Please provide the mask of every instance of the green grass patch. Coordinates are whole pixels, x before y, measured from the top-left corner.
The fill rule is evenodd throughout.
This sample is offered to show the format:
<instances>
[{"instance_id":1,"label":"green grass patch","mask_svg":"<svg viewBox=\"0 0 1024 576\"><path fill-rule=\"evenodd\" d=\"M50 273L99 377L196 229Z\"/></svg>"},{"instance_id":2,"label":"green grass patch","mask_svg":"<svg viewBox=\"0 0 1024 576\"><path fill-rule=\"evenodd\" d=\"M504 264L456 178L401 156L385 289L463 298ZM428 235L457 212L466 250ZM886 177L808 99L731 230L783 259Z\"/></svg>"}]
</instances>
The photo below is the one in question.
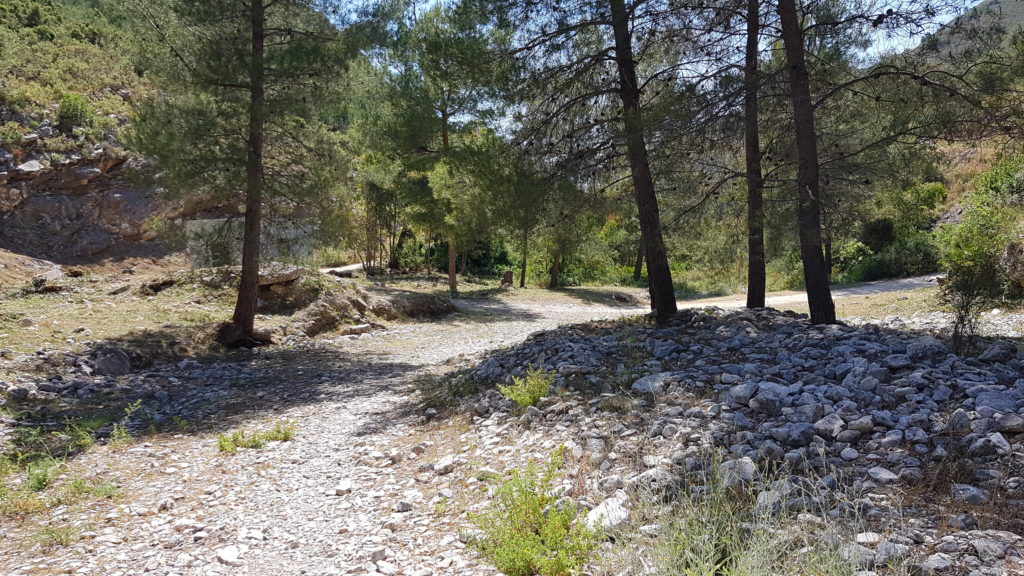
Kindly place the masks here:
<instances>
[{"instance_id":1,"label":"green grass patch","mask_svg":"<svg viewBox=\"0 0 1024 576\"><path fill-rule=\"evenodd\" d=\"M33 492L40 492L49 487L56 473L59 464L51 458L44 458L32 462L26 467L27 479L26 484L28 489Z\"/></svg>"},{"instance_id":2,"label":"green grass patch","mask_svg":"<svg viewBox=\"0 0 1024 576\"><path fill-rule=\"evenodd\" d=\"M120 490L117 485L109 481L88 479L81 477L74 477L55 489L48 502L49 506L71 505L86 501L110 499L116 496Z\"/></svg>"},{"instance_id":3,"label":"green grass patch","mask_svg":"<svg viewBox=\"0 0 1024 576\"><path fill-rule=\"evenodd\" d=\"M79 537L80 531L76 527L68 525L48 525L42 527L33 534L31 538L32 543L44 549L51 549L68 546Z\"/></svg>"},{"instance_id":4,"label":"green grass patch","mask_svg":"<svg viewBox=\"0 0 1024 576\"><path fill-rule=\"evenodd\" d=\"M269 430L249 432L243 429L236 430L229 434L220 434L217 439L218 450L223 453L235 453L239 448L254 449L261 449L270 441L289 441L293 439L295 434L295 422L289 420L275 423L273 427Z\"/></svg>"}]
</instances>

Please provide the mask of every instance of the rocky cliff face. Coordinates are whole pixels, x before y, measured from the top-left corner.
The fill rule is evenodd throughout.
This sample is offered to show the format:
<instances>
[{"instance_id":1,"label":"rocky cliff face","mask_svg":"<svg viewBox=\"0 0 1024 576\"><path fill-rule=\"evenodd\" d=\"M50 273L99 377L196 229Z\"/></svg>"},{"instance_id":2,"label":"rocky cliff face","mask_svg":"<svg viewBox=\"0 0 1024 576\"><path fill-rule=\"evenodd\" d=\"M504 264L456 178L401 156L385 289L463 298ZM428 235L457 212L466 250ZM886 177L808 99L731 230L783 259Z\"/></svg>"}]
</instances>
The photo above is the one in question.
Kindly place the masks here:
<instances>
[{"instance_id":1,"label":"rocky cliff face","mask_svg":"<svg viewBox=\"0 0 1024 576\"><path fill-rule=\"evenodd\" d=\"M151 223L154 217L175 217L181 209L159 199L156 189L133 186L126 177L137 168L119 159L69 161L56 166L47 166L35 159L19 164L12 157L6 159L6 170L0 162L0 247L19 253L62 262L79 262L101 257L122 243L148 242L156 238Z\"/></svg>"}]
</instances>

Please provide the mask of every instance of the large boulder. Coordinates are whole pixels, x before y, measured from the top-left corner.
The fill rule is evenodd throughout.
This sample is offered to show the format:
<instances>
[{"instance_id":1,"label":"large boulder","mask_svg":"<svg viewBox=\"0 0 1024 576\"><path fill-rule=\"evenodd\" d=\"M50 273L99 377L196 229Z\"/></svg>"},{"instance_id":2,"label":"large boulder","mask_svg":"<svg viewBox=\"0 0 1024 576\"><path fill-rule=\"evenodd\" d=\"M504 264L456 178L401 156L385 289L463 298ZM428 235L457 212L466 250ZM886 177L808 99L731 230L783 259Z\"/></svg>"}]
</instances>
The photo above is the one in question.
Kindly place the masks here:
<instances>
[{"instance_id":1,"label":"large boulder","mask_svg":"<svg viewBox=\"0 0 1024 576\"><path fill-rule=\"evenodd\" d=\"M124 352L118 349L107 349L97 353L94 363L95 373L99 375L119 376L128 374L131 370L131 361L128 355Z\"/></svg>"}]
</instances>

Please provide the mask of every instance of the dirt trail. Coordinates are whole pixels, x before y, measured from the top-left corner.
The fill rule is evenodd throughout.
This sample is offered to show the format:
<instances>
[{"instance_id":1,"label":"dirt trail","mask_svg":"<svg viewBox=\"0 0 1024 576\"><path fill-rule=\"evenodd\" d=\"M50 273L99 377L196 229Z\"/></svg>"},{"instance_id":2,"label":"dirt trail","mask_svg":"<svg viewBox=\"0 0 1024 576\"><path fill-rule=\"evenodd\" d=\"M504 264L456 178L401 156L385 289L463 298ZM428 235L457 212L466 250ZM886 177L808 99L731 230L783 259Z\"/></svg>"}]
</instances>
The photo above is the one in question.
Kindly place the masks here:
<instances>
[{"instance_id":1,"label":"dirt trail","mask_svg":"<svg viewBox=\"0 0 1024 576\"><path fill-rule=\"evenodd\" d=\"M266 575L372 573L376 570L410 575L495 573L476 564L475 555L458 542L456 526L428 502L449 490L445 475L423 474L422 462L431 464L445 455L414 410L414 380L434 375L446 363L458 363L462 356L516 343L536 331L585 320L616 317L635 312L633 308L561 302L523 304L481 300L459 300L460 311L440 322L399 325L366 338L329 345L323 349L273 349L232 361L203 366L195 363L149 371L143 378L173 381L176 387L169 397L148 399L141 408L190 421L180 434L146 436L127 448L96 447L71 462L66 474L105 478L121 485L121 497L53 511L33 521L8 524L0 541L0 575L73 573L111 576L231 573ZM282 419L296 422L296 439L228 456L217 452L217 434L243 427L265 427ZM46 527L73 531L71 544L47 550L32 546Z\"/></svg>"},{"instance_id":2,"label":"dirt trail","mask_svg":"<svg viewBox=\"0 0 1024 576\"><path fill-rule=\"evenodd\" d=\"M180 433L142 436L128 448L96 447L69 463L64 480L78 476L103 478L121 485L120 497L57 508L24 522L5 521L0 547L0 575L75 573L111 576L217 574L273 575L310 574L494 574L458 541L458 520L437 511L435 506L466 486L455 486L453 476L435 475L431 466L450 453L415 408L415 382L469 361L468 356L519 342L532 333L570 323L644 313L643 306L594 303L567 293L505 300L459 299L459 312L437 322L401 324L356 340L322 343L307 348L276 348L208 366L190 362L131 375L122 384L136 386L159 381L170 394L148 397L139 410L165 420L183 421ZM226 456L217 449L217 435L241 428L264 428L284 420L295 422L295 440ZM922 278L844 288L835 292L837 298L928 285ZM47 530L68 530L73 536L69 545L45 549L36 545ZM739 299L681 302L681 306L742 306ZM768 299L772 305L800 300L803 294L775 294Z\"/></svg>"},{"instance_id":3,"label":"dirt trail","mask_svg":"<svg viewBox=\"0 0 1024 576\"><path fill-rule=\"evenodd\" d=\"M918 289L937 285L936 275L923 276L903 279L884 280L832 287L833 299L837 300L850 297L872 295ZM731 295L729 296L695 300L685 300L677 302L680 308L697 308L707 306L716 306L727 309L745 307L745 295ZM806 294L800 291L770 292L766 298L766 306L778 308L790 304L806 302Z\"/></svg>"}]
</instances>

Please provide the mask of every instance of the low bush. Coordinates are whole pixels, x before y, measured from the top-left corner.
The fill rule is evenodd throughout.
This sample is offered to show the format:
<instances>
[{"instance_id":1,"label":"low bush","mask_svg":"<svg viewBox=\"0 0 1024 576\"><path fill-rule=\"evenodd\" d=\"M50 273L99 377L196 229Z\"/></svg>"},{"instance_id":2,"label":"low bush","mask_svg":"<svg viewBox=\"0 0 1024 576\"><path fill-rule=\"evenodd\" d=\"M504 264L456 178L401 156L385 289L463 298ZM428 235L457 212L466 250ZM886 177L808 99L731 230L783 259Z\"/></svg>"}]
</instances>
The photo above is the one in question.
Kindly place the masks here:
<instances>
[{"instance_id":1,"label":"low bush","mask_svg":"<svg viewBox=\"0 0 1024 576\"><path fill-rule=\"evenodd\" d=\"M515 470L495 489L493 501L485 511L469 517L481 534L470 544L501 572L509 576L566 576L579 572L592 556L600 543L600 535L583 522L575 503L568 499L559 499L552 491L562 463L562 451L558 450L544 466L532 462L523 470Z\"/></svg>"},{"instance_id":2,"label":"low bush","mask_svg":"<svg viewBox=\"0 0 1024 576\"><path fill-rule=\"evenodd\" d=\"M939 251L931 234L923 232L917 232L906 236L887 246L878 253L863 259L849 269L843 277L844 281L869 281L890 278L897 278L914 276L936 272L939 264Z\"/></svg>"},{"instance_id":3,"label":"low bush","mask_svg":"<svg viewBox=\"0 0 1024 576\"><path fill-rule=\"evenodd\" d=\"M62 97L59 104L58 119L58 128L66 134L71 134L74 128L84 126L88 126L95 113L89 101L85 96L73 93L69 93Z\"/></svg>"},{"instance_id":4,"label":"low bush","mask_svg":"<svg viewBox=\"0 0 1024 576\"><path fill-rule=\"evenodd\" d=\"M977 204L1010 205L1019 205L1024 202L1024 156L1016 156L1001 161L990 171L978 177L972 199Z\"/></svg>"},{"instance_id":5,"label":"low bush","mask_svg":"<svg viewBox=\"0 0 1024 576\"><path fill-rule=\"evenodd\" d=\"M792 289L799 289L804 287L803 265L799 251L793 250L788 252L781 258L770 261L766 266L767 284L768 291L774 291Z\"/></svg>"},{"instance_id":6,"label":"low bush","mask_svg":"<svg viewBox=\"0 0 1024 576\"><path fill-rule=\"evenodd\" d=\"M859 240L870 248L873 252L877 253L897 240L895 222L889 218L877 218L863 223Z\"/></svg>"},{"instance_id":7,"label":"low bush","mask_svg":"<svg viewBox=\"0 0 1024 576\"><path fill-rule=\"evenodd\" d=\"M0 127L0 145L11 152L20 148L23 142L23 131L19 124L13 122L9 122Z\"/></svg>"},{"instance_id":8,"label":"low bush","mask_svg":"<svg viewBox=\"0 0 1024 576\"><path fill-rule=\"evenodd\" d=\"M54 548L67 546L77 539L80 533L76 527L69 525L48 525L41 528L33 534L31 539L33 543L44 549L49 550Z\"/></svg>"},{"instance_id":9,"label":"low bush","mask_svg":"<svg viewBox=\"0 0 1024 576\"><path fill-rule=\"evenodd\" d=\"M1010 239L1014 218L1008 211L985 205L975 205L967 212L960 223L942 225L937 233L942 265L948 275L941 291L942 299L953 308L955 314L953 336L954 348L958 351L967 351L972 347L981 308L1001 296L1006 286L1006 280L999 262L1005 248Z\"/></svg>"},{"instance_id":10,"label":"low bush","mask_svg":"<svg viewBox=\"0 0 1024 576\"><path fill-rule=\"evenodd\" d=\"M833 267L841 274L848 272L858 265L872 257L874 253L867 245L862 242L855 240L850 240L838 244L833 259Z\"/></svg>"},{"instance_id":11,"label":"low bush","mask_svg":"<svg viewBox=\"0 0 1024 576\"><path fill-rule=\"evenodd\" d=\"M503 396L515 402L519 408L524 410L530 406L535 406L539 400L548 394L551 386L554 382L554 375L544 373L540 369L531 370L522 378L514 377L511 385L499 385L498 388Z\"/></svg>"}]
</instances>

